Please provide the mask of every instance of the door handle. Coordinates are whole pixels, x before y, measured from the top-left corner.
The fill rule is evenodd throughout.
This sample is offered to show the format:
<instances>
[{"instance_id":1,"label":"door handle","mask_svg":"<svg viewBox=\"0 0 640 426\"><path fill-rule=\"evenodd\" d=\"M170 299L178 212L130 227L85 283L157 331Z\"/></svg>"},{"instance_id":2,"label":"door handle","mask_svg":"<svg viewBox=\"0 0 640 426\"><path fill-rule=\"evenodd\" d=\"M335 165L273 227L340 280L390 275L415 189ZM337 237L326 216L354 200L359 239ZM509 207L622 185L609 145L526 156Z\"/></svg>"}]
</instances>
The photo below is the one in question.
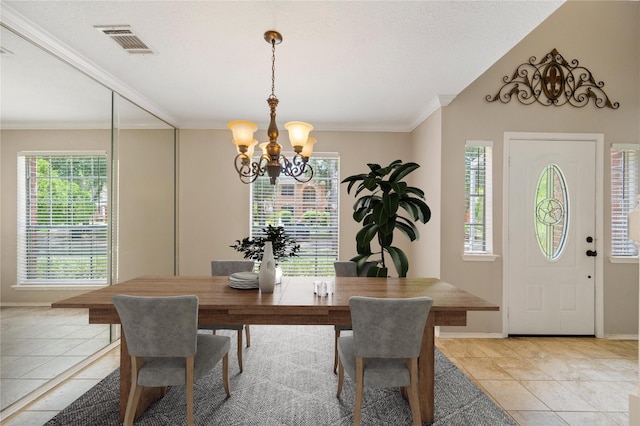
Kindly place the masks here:
<instances>
[{"instance_id":1,"label":"door handle","mask_svg":"<svg viewBox=\"0 0 640 426\"><path fill-rule=\"evenodd\" d=\"M586 253L587 256L592 257L596 257L597 255L597 251L595 250L587 250Z\"/></svg>"}]
</instances>

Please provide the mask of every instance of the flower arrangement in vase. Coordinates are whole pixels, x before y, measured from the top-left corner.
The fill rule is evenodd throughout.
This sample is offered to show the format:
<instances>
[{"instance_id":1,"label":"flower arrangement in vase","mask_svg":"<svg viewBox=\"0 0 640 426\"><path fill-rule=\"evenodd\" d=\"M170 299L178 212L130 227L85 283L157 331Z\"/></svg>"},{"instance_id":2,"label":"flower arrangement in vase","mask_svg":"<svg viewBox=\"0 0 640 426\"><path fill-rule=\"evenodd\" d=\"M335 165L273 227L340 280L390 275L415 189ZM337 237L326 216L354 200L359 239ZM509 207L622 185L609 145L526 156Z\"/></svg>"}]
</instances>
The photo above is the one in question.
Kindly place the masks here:
<instances>
[{"instance_id":1,"label":"flower arrangement in vase","mask_svg":"<svg viewBox=\"0 0 640 426\"><path fill-rule=\"evenodd\" d=\"M271 241L273 255L277 268L276 283L280 283L282 272L278 264L287 259L293 257L297 257L300 250L300 246L294 238L288 236L285 231L284 227L268 225L266 228L262 228L262 235L252 238L246 237L241 240L237 240L230 247L244 254L244 259L251 259L255 261L262 261L266 241Z\"/></svg>"}]
</instances>

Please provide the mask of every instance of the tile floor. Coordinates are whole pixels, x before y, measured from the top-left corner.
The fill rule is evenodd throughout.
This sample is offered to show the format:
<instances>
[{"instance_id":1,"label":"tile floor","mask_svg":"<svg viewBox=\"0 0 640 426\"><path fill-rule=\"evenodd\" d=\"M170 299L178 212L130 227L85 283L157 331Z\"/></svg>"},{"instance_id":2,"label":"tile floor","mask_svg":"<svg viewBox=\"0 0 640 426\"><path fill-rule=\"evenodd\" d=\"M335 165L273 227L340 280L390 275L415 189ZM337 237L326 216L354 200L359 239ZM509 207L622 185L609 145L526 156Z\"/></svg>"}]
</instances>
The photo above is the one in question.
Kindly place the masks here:
<instances>
[{"instance_id":1,"label":"tile floor","mask_svg":"<svg viewBox=\"0 0 640 426\"><path fill-rule=\"evenodd\" d=\"M638 342L587 338L560 338L461 339L437 339L436 345L481 388L522 426L537 425L586 426L628 425L628 395L638 387ZM9 418L1 420L7 426L40 426L75 399L116 368L119 364L119 348L115 348L87 367ZM4 372L4 308L2 335Z\"/></svg>"},{"instance_id":2,"label":"tile floor","mask_svg":"<svg viewBox=\"0 0 640 426\"><path fill-rule=\"evenodd\" d=\"M481 388L522 426L535 425L573 425L577 426L594 425L601 426L628 425L628 396L638 387L638 342L634 340L615 340L588 338L537 337L531 338L488 339L438 339L437 346Z\"/></svg>"},{"instance_id":3,"label":"tile floor","mask_svg":"<svg viewBox=\"0 0 640 426\"><path fill-rule=\"evenodd\" d=\"M46 307L2 307L0 311L0 391L1 411L5 409L57 376L83 361L88 357L109 344L110 334L108 325L88 325L86 309L53 309Z\"/></svg>"}]
</instances>

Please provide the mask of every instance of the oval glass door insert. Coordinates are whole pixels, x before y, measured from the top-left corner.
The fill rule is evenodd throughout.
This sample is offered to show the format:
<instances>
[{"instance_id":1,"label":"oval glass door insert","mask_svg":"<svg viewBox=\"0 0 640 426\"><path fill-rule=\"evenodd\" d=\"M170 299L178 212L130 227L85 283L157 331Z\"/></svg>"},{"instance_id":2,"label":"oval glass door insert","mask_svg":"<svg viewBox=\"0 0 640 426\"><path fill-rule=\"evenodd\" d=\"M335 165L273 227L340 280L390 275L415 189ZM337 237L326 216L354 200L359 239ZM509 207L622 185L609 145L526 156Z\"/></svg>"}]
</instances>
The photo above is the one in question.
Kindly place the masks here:
<instances>
[{"instance_id":1,"label":"oval glass door insert","mask_svg":"<svg viewBox=\"0 0 640 426\"><path fill-rule=\"evenodd\" d=\"M549 260L556 260L562 252L568 230L568 196L566 184L562 171L554 164L549 164L543 170L538 181L535 194L535 231L538 244L543 255Z\"/></svg>"}]
</instances>

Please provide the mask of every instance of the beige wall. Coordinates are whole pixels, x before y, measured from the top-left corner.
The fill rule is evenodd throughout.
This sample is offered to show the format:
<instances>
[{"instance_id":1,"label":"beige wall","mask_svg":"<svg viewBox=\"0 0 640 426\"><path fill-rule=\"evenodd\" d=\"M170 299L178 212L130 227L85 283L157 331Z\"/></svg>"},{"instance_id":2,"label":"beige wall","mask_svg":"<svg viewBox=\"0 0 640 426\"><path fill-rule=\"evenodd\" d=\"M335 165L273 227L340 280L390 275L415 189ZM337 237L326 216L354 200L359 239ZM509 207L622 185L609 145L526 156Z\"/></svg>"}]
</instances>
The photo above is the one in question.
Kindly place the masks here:
<instances>
[{"instance_id":1,"label":"beige wall","mask_svg":"<svg viewBox=\"0 0 640 426\"><path fill-rule=\"evenodd\" d=\"M431 210L432 215L430 221L424 226L418 225L420 229L420 239L413 243L410 259L410 267L408 276L441 277L441 229L443 217L443 207L441 203L442 192L447 190L447 184L442 179L442 114L440 109L434 113L412 132L413 157L416 162L422 166L412 174L411 184L425 191L425 199Z\"/></svg>"},{"instance_id":2,"label":"beige wall","mask_svg":"<svg viewBox=\"0 0 640 426\"><path fill-rule=\"evenodd\" d=\"M234 149L229 130L180 130L179 143L179 273L183 275L206 275L210 273L210 260L215 259L238 259L242 256L229 247L235 240L248 236L249 224L249 186L240 182L233 166ZM336 152L340 153L341 179L354 174L368 172L367 163L378 163L385 165L396 159L410 161L410 135L406 133L320 132L313 132L318 141L314 152ZM352 218L353 193L348 196L345 185L341 185L339 218L340 236L339 257L345 261L355 255L355 234L361 228ZM399 246L409 254L409 244L399 238ZM259 131L256 137L260 140L265 140L266 136ZM281 137L286 139L286 131Z\"/></svg>"},{"instance_id":3,"label":"beige wall","mask_svg":"<svg viewBox=\"0 0 640 426\"><path fill-rule=\"evenodd\" d=\"M174 275L174 129L159 130L119 130L118 135L119 160L118 165L119 172L118 223L118 269L114 281L118 282L144 275Z\"/></svg>"},{"instance_id":4,"label":"beige wall","mask_svg":"<svg viewBox=\"0 0 640 426\"><path fill-rule=\"evenodd\" d=\"M568 2L461 93L442 113L442 163L446 165L442 171L442 227L441 278L496 304L502 303L502 262L500 257L494 262L464 262L461 257L463 244L463 230L461 223L464 212L464 144L467 139L494 140L494 252L503 254L502 235L503 136L505 132L543 132L602 133L605 139L603 212L605 257L610 254L610 186L609 149L612 143L638 143L640 139L639 32L640 2ZM507 104L485 102L485 95L494 95L502 85L502 78L513 73L517 66L534 56L541 58L555 47L568 60L577 59L581 65L589 69L597 81L605 81L604 90L612 101L621 102L619 110L599 109L590 104L582 108L533 105L523 105L514 100ZM609 263L608 256L604 262L604 334L638 334L638 265ZM451 328L445 331L456 332L475 331L501 333L501 313L476 313L470 315L470 325L465 328Z\"/></svg>"}]
</instances>

